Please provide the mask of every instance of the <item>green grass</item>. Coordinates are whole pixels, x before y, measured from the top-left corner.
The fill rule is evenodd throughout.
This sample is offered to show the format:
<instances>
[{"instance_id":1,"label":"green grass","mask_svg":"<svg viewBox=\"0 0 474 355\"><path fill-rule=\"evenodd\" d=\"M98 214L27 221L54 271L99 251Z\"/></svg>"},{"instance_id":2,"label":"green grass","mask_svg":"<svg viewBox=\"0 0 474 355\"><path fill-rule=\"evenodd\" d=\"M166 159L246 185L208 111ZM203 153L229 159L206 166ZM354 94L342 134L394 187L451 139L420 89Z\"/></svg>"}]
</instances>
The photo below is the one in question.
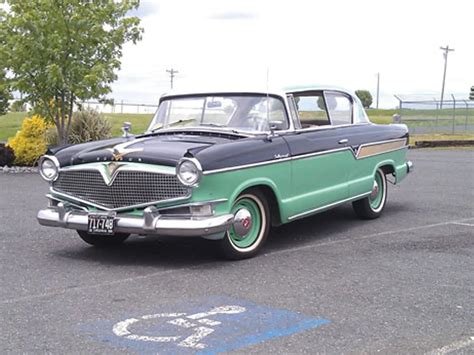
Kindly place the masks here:
<instances>
[{"instance_id":1,"label":"green grass","mask_svg":"<svg viewBox=\"0 0 474 355\"><path fill-rule=\"evenodd\" d=\"M104 117L110 120L112 124L112 136L119 136L122 134L121 127L123 126L123 122L130 122L132 125L132 129L131 133L136 134L143 133L148 127L153 116L153 114L128 114L112 113L114 114L104 113Z\"/></svg>"},{"instance_id":2,"label":"green grass","mask_svg":"<svg viewBox=\"0 0 474 355\"><path fill-rule=\"evenodd\" d=\"M0 141L7 141L9 137L13 137L20 128L23 120L27 114L20 112L13 112L0 117Z\"/></svg>"},{"instance_id":3,"label":"green grass","mask_svg":"<svg viewBox=\"0 0 474 355\"><path fill-rule=\"evenodd\" d=\"M111 114L107 113L103 115L112 122L112 132L114 136L119 136L122 134L121 129L123 122L128 121L132 123L132 133L136 134L144 132L147 129L153 115L151 114L125 114L115 113ZM5 141L14 136L21 126L22 120L26 117L27 113L19 113L15 112L0 116L0 141ZM371 121L378 124L387 124L392 123L392 118L393 114L397 113L397 110L369 109L367 113ZM433 121L422 122L418 121L414 122L409 122L409 126L432 125ZM438 139L459 139L459 136L445 135L421 135L427 137L437 136L444 137ZM443 115L443 120L440 120L439 124L448 125L453 122L445 120L447 117ZM464 118L461 116L456 119L456 124L460 125L464 124ZM468 124L474 124L474 119L471 119L472 115L468 116ZM464 136L472 139L472 136L466 135Z\"/></svg>"},{"instance_id":4,"label":"green grass","mask_svg":"<svg viewBox=\"0 0 474 355\"><path fill-rule=\"evenodd\" d=\"M125 114L116 113L112 114L104 114L104 116L112 122L112 134L115 136L119 136L122 134L121 129L123 122L127 121L132 123L132 133L136 134L144 132L147 128L152 118L153 114ZM0 141L7 141L9 137L13 137L20 128L23 120L28 114L24 112L12 112L0 117Z\"/></svg>"}]
</instances>

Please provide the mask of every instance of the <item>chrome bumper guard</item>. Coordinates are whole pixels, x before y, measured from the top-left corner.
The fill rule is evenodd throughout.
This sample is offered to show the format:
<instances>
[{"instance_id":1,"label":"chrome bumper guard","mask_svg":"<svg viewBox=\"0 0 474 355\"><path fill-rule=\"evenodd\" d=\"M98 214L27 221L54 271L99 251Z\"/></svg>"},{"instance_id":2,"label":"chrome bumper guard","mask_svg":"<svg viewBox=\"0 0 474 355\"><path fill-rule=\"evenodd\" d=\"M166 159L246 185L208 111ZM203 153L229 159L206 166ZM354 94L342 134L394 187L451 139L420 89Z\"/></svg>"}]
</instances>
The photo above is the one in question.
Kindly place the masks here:
<instances>
[{"instance_id":1,"label":"chrome bumper guard","mask_svg":"<svg viewBox=\"0 0 474 355\"><path fill-rule=\"evenodd\" d=\"M411 162L413 161L407 161L406 163L407 169L407 173L409 173L413 171L414 167L413 163Z\"/></svg>"},{"instance_id":2,"label":"chrome bumper guard","mask_svg":"<svg viewBox=\"0 0 474 355\"><path fill-rule=\"evenodd\" d=\"M186 237L202 237L227 231L231 227L235 215L229 214L219 216L199 217L170 217L158 214L156 209L152 207L148 207L144 211L143 217L129 216L116 216L114 231L118 233L143 234L150 234L167 236ZM86 231L88 230L88 213L84 211L73 209L59 202L58 206L43 209L38 212L37 218L40 224L45 226L65 228Z\"/></svg>"}]
</instances>

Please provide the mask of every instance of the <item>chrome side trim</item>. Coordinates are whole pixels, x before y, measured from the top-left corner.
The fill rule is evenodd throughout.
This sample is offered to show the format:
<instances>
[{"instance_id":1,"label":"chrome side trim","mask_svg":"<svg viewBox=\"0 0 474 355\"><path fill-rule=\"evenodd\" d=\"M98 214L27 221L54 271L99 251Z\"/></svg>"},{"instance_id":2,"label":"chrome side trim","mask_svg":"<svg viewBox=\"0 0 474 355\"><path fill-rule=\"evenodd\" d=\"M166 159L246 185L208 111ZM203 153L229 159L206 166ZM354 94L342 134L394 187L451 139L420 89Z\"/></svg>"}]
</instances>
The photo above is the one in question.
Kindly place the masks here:
<instances>
[{"instance_id":1,"label":"chrome side trim","mask_svg":"<svg viewBox=\"0 0 474 355\"><path fill-rule=\"evenodd\" d=\"M397 139L371 143L361 144L355 153L351 147L345 147L327 150L318 152L302 154L303 155L294 156L286 158L280 158L268 161L242 165L226 168L204 171L202 175L208 175L217 173L226 172L250 168L266 165L279 163L294 160L309 158L311 157L329 154L345 151L350 151L355 159L361 159L376 155L392 152L398 150L407 148L406 145L401 146L401 147L390 150L378 152L378 153L361 157L358 156L361 149L366 146L370 146L380 144L384 144L394 142L400 142L404 141L406 143L406 138L402 139Z\"/></svg>"},{"instance_id":2,"label":"chrome side trim","mask_svg":"<svg viewBox=\"0 0 474 355\"><path fill-rule=\"evenodd\" d=\"M370 195L373 191L368 191L370 192L365 193L349 198L342 200L320 207L304 212L288 217L289 222L290 221L295 220L313 214L329 209L340 204L360 199Z\"/></svg>"},{"instance_id":3,"label":"chrome side trim","mask_svg":"<svg viewBox=\"0 0 474 355\"><path fill-rule=\"evenodd\" d=\"M227 202L229 200L225 198L221 198L223 199L208 200L206 201L196 202L184 204L175 205L159 209L160 211L162 210L166 210L178 208L187 207L197 207L207 205L214 205Z\"/></svg>"},{"instance_id":4,"label":"chrome side trim","mask_svg":"<svg viewBox=\"0 0 474 355\"><path fill-rule=\"evenodd\" d=\"M117 212L135 209L150 206L166 204L180 201L184 201L190 198L191 195L173 199L164 200L148 202L143 204L134 205L128 206L112 209L99 205L89 201L83 200L79 198L66 194L57 191L52 187L50 187L50 192L54 195L62 197L67 201L68 200L74 201L86 205L97 208L97 209L107 211L117 211Z\"/></svg>"},{"instance_id":5,"label":"chrome side trim","mask_svg":"<svg viewBox=\"0 0 474 355\"><path fill-rule=\"evenodd\" d=\"M327 125L317 126L305 128L301 128L295 129L296 132L300 132L301 133L306 132L310 132L324 130L330 130L340 128L357 126L370 125L374 123L368 122L358 122L360 123L356 123L337 125L333 125L329 124Z\"/></svg>"}]
</instances>

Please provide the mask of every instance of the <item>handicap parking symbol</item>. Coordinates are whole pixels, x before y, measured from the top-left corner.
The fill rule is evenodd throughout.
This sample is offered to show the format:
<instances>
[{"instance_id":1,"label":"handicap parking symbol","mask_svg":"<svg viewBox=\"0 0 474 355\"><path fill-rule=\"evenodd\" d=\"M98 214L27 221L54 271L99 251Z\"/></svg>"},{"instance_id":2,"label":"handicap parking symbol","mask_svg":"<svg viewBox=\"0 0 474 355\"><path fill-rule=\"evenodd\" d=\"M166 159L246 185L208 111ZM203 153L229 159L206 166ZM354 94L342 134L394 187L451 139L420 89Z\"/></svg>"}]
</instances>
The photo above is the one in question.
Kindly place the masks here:
<instances>
[{"instance_id":1,"label":"handicap parking symbol","mask_svg":"<svg viewBox=\"0 0 474 355\"><path fill-rule=\"evenodd\" d=\"M237 349L256 344L278 337L285 336L316 328L329 323L327 319L311 317L296 312L259 305L247 301L224 297L213 297L167 306L160 306L158 313L144 313L115 320L102 321L86 325L81 328L99 340L121 348L126 348L142 353L179 354L214 354Z\"/></svg>"},{"instance_id":2,"label":"handicap parking symbol","mask_svg":"<svg viewBox=\"0 0 474 355\"><path fill-rule=\"evenodd\" d=\"M238 306L221 306L214 308L207 312L203 312L190 315L186 315L186 313L167 313L144 315L138 319L132 318L119 322L113 326L113 330L114 334L128 339L161 343L174 342L178 341L177 346L188 348L201 349L205 348L207 344L201 343L202 339L214 332L214 327L220 325L221 321L211 320L206 317L219 314L233 314L245 312L246 308ZM172 318L165 323L188 329L192 329L193 333L185 338L181 335L153 336L132 334L128 328L133 324L143 320L157 319L159 318ZM193 323L194 319L197 322Z\"/></svg>"}]
</instances>

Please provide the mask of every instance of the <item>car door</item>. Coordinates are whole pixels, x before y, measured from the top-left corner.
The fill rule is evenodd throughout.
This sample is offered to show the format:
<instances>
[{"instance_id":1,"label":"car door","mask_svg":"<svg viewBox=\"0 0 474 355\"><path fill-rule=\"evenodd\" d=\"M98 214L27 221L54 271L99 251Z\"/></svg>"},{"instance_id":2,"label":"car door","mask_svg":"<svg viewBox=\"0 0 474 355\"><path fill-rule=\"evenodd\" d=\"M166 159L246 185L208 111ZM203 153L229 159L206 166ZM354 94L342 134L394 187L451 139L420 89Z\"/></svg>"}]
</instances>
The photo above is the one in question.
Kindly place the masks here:
<instances>
[{"instance_id":1,"label":"car door","mask_svg":"<svg viewBox=\"0 0 474 355\"><path fill-rule=\"evenodd\" d=\"M342 124L343 120L349 120L350 125L352 118L352 113L346 111L353 107L348 97L341 94L335 97L321 91L307 91L293 94L294 101L299 121L295 126L298 127L293 134L287 134L285 138L289 146L292 159L291 164L292 180L292 200L288 205L291 210L290 219L294 219L330 206L338 202L348 198L348 177L350 165L354 158L350 148L347 144L347 124ZM344 108L345 114L336 108L339 100L340 108ZM334 116L335 125L332 124L331 115Z\"/></svg>"}]
</instances>

